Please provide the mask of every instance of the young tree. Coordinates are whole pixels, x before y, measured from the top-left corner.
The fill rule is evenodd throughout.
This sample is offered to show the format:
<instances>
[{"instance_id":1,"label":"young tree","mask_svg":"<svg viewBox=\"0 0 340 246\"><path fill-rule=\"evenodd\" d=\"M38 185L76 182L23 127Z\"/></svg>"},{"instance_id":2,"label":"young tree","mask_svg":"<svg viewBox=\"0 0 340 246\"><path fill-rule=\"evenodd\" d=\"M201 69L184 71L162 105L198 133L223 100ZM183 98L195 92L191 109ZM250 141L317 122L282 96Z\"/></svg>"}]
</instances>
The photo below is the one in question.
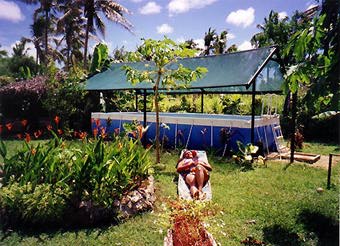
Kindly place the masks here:
<instances>
[{"instance_id":1,"label":"young tree","mask_svg":"<svg viewBox=\"0 0 340 246\"><path fill-rule=\"evenodd\" d=\"M186 57L193 57L197 51L185 48L185 45L178 45L173 41L165 37L164 39L159 41L150 39L144 40L144 43L139 47L138 51L130 54L131 59L134 61L149 61L145 63L145 70L138 70L126 65L123 68L126 73L127 79L134 84L142 82L150 82L153 84L154 96L154 102L156 114L156 162L160 164L159 127L159 88L165 88L169 89L171 88L186 87L190 85L190 83L205 75L207 69L203 67L197 67L195 71L183 66L178 59Z\"/></svg>"}]
</instances>

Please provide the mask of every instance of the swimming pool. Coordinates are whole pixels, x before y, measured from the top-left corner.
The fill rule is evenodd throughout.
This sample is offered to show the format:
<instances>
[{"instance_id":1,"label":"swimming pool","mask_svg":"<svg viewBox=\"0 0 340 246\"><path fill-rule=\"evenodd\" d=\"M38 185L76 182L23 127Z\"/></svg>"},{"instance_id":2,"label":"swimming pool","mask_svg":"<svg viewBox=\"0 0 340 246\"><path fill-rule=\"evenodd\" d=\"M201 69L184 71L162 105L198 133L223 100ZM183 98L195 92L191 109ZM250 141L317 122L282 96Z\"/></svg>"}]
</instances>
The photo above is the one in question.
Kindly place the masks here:
<instances>
[{"instance_id":1,"label":"swimming pool","mask_svg":"<svg viewBox=\"0 0 340 246\"><path fill-rule=\"evenodd\" d=\"M177 147L193 149L206 149L211 147L220 150L227 147L235 151L239 150L236 141L240 141L245 144L251 143L251 116L247 115L224 115L212 114L190 113L160 113L160 140L168 147ZM105 128L108 134L115 132L124 130L122 125L126 122L128 123L135 120L143 124L143 112L111 112L107 113L93 112L91 116L92 120L92 129L97 128L96 121L100 120L100 126ZM279 115L255 116L255 143L262 142L265 152L276 151L274 127L280 124ZM147 139L152 141L155 137L155 125L156 119L154 112L147 112L147 124L149 128L147 132Z\"/></svg>"}]
</instances>

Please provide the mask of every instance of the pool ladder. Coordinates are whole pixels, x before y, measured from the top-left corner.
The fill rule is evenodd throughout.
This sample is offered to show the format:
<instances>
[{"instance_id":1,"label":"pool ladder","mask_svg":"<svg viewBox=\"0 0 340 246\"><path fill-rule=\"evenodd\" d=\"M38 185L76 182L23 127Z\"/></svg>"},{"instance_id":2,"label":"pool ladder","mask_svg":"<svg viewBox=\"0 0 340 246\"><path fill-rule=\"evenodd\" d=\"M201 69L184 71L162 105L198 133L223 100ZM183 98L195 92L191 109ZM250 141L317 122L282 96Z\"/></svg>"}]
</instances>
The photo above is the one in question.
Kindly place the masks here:
<instances>
[{"instance_id":1,"label":"pool ladder","mask_svg":"<svg viewBox=\"0 0 340 246\"><path fill-rule=\"evenodd\" d=\"M285 147L284 137L283 139L282 131L280 125L272 125L272 130L277 151L281 159L281 156L287 154L289 151L289 149L286 145Z\"/></svg>"}]
</instances>

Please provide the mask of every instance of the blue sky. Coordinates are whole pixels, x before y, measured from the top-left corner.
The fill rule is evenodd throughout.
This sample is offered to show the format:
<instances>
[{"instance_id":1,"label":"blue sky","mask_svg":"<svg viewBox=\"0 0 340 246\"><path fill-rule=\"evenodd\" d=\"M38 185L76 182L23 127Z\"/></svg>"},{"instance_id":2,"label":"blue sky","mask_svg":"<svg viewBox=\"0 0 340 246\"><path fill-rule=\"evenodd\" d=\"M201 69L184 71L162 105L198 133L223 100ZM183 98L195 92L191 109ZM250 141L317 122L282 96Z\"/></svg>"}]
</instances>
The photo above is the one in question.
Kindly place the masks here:
<instances>
[{"instance_id":1,"label":"blue sky","mask_svg":"<svg viewBox=\"0 0 340 246\"><path fill-rule=\"evenodd\" d=\"M107 27L105 37L99 37L99 39L105 41L111 49L123 46L129 50L134 50L137 45L141 43L141 38L147 38L160 39L165 35L176 41L180 42L189 39L193 39L203 46L204 33L211 27L219 33L224 30L228 31L229 35L227 46L235 44L242 50L251 48L250 43L251 38L258 30L256 26L264 22L264 18L268 16L270 9L280 13L283 18L285 15L291 16L295 10L304 11L316 3L314 0L157 0L121 0L116 2L118 2L130 10L133 13L125 17L134 25L133 34L114 23L105 21ZM4 49L10 50L14 43L23 36L30 37L30 32L29 27L32 23L32 13L37 6L28 5L24 4L20 1L0 0L0 43ZM99 40L92 40L90 45L93 46ZM34 49L31 45L31 54L34 54Z\"/></svg>"}]
</instances>

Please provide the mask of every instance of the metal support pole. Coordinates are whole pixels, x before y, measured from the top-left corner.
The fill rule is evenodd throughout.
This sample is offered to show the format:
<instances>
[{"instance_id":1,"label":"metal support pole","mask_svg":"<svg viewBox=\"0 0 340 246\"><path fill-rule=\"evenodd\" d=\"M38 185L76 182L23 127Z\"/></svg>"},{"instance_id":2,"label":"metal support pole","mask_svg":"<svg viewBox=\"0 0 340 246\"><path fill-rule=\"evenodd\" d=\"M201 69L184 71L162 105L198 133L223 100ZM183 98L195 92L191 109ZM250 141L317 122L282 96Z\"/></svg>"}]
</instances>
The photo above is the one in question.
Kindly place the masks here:
<instances>
[{"instance_id":1,"label":"metal support pole","mask_svg":"<svg viewBox=\"0 0 340 246\"><path fill-rule=\"evenodd\" d=\"M143 127L145 128L147 124L147 106L146 102L147 98L147 93L145 89L144 88L143 95ZM142 138L142 143L144 147L145 148L146 148L147 140L147 132L145 132Z\"/></svg>"},{"instance_id":2,"label":"metal support pole","mask_svg":"<svg viewBox=\"0 0 340 246\"><path fill-rule=\"evenodd\" d=\"M254 80L252 86L252 107L251 124L251 142L254 146L255 142L255 138L254 140L255 136L255 100L256 84L256 80Z\"/></svg>"},{"instance_id":3,"label":"metal support pole","mask_svg":"<svg viewBox=\"0 0 340 246\"><path fill-rule=\"evenodd\" d=\"M135 94L135 111L138 112L138 93L136 89Z\"/></svg>"},{"instance_id":4,"label":"metal support pole","mask_svg":"<svg viewBox=\"0 0 340 246\"><path fill-rule=\"evenodd\" d=\"M331 172L332 160L333 154L329 154L329 159L328 172L327 185L327 189L330 189L331 181Z\"/></svg>"},{"instance_id":5,"label":"metal support pole","mask_svg":"<svg viewBox=\"0 0 340 246\"><path fill-rule=\"evenodd\" d=\"M292 111L291 128L291 141L290 146L291 150L290 163L293 163L294 161L295 143L295 133L296 123L297 105L297 92L296 92L292 94Z\"/></svg>"},{"instance_id":6,"label":"metal support pole","mask_svg":"<svg viewBox=\"0 0 340 246\"><path fill-rule=\"evenodd\" d=\"M202 89L201 96L201 113L205 112L204 111L204 105L203 107L204 103L204 93Z\"/></svg>"},{"instance_id":7,"label":"metal support pole","mask_svg":"<svg viewBox=\"0 0 340 246\"><path fill-rule=\"evenodd\" d=\"M147 96L146 90L144 90L143 97L143 108L144 106L143 111L143 126L146 127L147 119L147 110L146 106L147 108L146 104Z\"/></svg>"}]
</instances>

